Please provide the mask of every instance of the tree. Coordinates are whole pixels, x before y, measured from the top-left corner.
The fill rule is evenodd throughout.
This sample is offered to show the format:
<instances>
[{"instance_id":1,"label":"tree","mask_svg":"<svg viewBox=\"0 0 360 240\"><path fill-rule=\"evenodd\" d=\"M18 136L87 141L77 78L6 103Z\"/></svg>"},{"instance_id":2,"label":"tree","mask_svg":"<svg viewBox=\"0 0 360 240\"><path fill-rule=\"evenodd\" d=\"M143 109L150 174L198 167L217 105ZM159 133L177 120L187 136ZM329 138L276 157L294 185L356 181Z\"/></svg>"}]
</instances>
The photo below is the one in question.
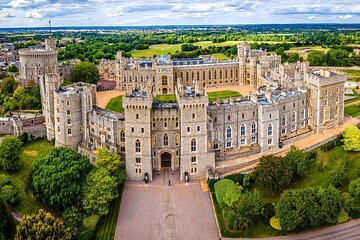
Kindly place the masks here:
<instances>
[{"instance_id":1,"label":"tree","mask_svg":"<svg viewBox=\"0 0 360 240\"><path fill-rule=\"evenodd\" d=\"M82 201L83 205L83 209L89 214L97 214L101 216L108 214L109 208L109 204L112 200L118 196L117 187L117 179L109 174L107 170L103 168L98 168L91 171L89 175L87 176L86 181L83 188L83 197Z\"/></svg>"},{"instance_id":2,"label":"tree","mask_svg":"<svg viewBox=\"0 0 360 240\"><path fill-rule=\"evenodd\" d=\"M37 200L59 209L66 209L66 208L80 203L82 198L81 191L82 193L82 185L87 175L91 168L91 166L88 158L70 149L63 147L55 147L57 148L52 148L49 154L35 161L32 168L32 182L33 192L37 199Z\"/></svg>"},{"instance_id":3,"label":"tree","mask_svg":"<svg viewBox=\"0 0 360 240\"><path fill-rule=\"evenodd\" d=\"M357 179L352 181L351 181L348 188L349 189L349 193L351 197L351 209L355 211L360 212L360 178Z\"/></svg>"},{"instance_id":4,"label":"tree","mask_svg":"<svg viewBox=\"0 0 360 240\"><path fill-rule=\"evenodd\" d=\"M13 76L7 76L9 77L5 77L0 84L0 89L3 94L8 95L12 95L15 89L17 88L18 84L15 80Z\"/></svg>"},{"instance_id":5,"label":"tree","mask_svg":"<svg viewBox=\"0 0 360 240\"><path fill-rule=\"evenodd\" d=\"M263 189L272 193L278 193L284 190L290 183L292 179L293 173L290 166L284 158L270 155L260 157L260 162L257 168L255 169L254 174L256 184Z\"/></svg>"},{"instance_id":6,"label":"tree","mask_svg":"<svg viewBox=\"0 0 360 240\"><path fill-rule=\"evenodd\" d=\"M35 214L29 215L24 215L22 221L17 225L16 230L16 240L25 240L29 239L38 240L57 239L62 240L69 240L73 238L74 231L66 226L62 221L56 218L49 213L45 211L41 209Z\"/></svg>"},{"instance_id":7,"label":"tree","mask_svg":"<svg viewBox=\"0 0 360 240\"><path fill-rule=\"evenodd\" d=\"M325 189L317 187L310 187L302 189L288 190L282 193L279 201L276 206L276 217L280 219L281 228L284 230L290 231L298 229L304 229L313 228L337 223L338 216L341 209L341 197L339 192L333 187L331 186Z\"/></svg>"},{"instance_id":8,"label":"tree","mask_svg":"<svg viewBox=\"0 0 360 240\"><path fill-rule=\"evenodd\" d=\"M360 151L360 130L358 127L354 126L347 126L343 134L344 150L349 151Z\"/></svg>"},{"instance_id":9,"label":"tree","mask_svg":"<svg viewBox=\"0 0 360 240\"><path fill-rule=\"evenodd\" d=\"M303 177L306 175L308 167L307 154L300 150L294 145L293 144L290 148L290 151L288 151L285 158L290 165L293 172L301 177Z\"/></svg>"},{"instance_id":10,"label":"tree","mask_svg":"<svg viewBox=\"0 0 360 240\"><path fill-rule=\"evenodd\" d=\"M18 192L14 186L10 185L5 185L7 186L3 186L0 191L0 198L5 202L9 204L15 204L18 200Z\"/></svg>"},{"instance_id":11,"label":"tree","mask_svg":"<svg viewBox=\"0 0 360 240\"><path fill-rule=\"evenodd\" d=\"M323 52L319 51L312 51L308 54L307 59L307 61L309 61L310 66L325 66L326 64L325 60L325 56Z\"/></svg>"},{"instance_id":12,"label":"tree","mask_svg":"<svg viewBox=\"0 0 360 240\"><path fill-rule=\"evenodd\" d=\"M11 215L7 209L4 202L0 199L0 239L13 239L12 232L13 232L15 228L15 224L13 220Z\"/></svg>"},{"instance_id":13,"label":"tree","mask_svg":"<svg viewBox=\"0 0 360 240\"><path fill-rule=\"evenodd\" d=\"M8 71L11 72L15 72L13 73L18 72L18 67L17 69L16 65L11 65L8 67Z\"/></svg>"},{"instance_id":14,"label":"tree","mask_svg":"<svg viewBox=\"0 0 360 240\"><path fill-rule=\"evenodd\" d=\"M73 82L84 82L94 84L96 84L99 79L99 73L98 69L95 64L91 63L87 61L85 61L75 65L73 69L71 71L71 78Z\"/></svg>"},{"instance_id":15,"label":"tree","mask_svg":"<svg viewBox=\"0 0 360 240\"><path fill-rule=\"evenodd\" d=\"M220 205L224 205L224 204L229 207L233 207L234 203L239 200L241 192L241 189L235 185L235 184L232 180L228 179L223 179L219 181L214 184L216 198Z\"/></svg>"},{"instance_id":16,"label":"tree","mask_svg":"<svg viewBox=\"0 0 360 240\"><path fill-rule=\"evenodd\" d=\"M16 137L5 137L0 144L0 167L6 171L13 171L19 169L20 165L21 165L20 158L22 144L21 140Z\"/></svg>"},{"instance_id":17,"label":"tree","mask_svg":"<svg viewBox=\"0 0 360 240\"><path fill-rule=\"evenodd\" d=\"M111 152L105 147L98 149L96 155L97 160L96 161L96 166L98 167L102 167L104 168L112 174L113 174L120 170L118 169L122 166L121 165L120 155Z\"/></svg>"},{"instance_id":18,"label":"tree","mask_svg":"<svg viewBox=\"0 0 360 240\"><path fill-rule=\"evenodd\" d=\"M340 187L344 185L347 181L347 171L346 164L344 163L339 163L335 168L335 169L330 172L330 183L335 187Z\"/></svg>"},{"instance_id":19,"label":"tree","mask_svg":"<svg viewBox=\"0 0 360 240\"><path fill-rule=\"evenodd\" d=\"M239 201L237 205L238 207L237 212L239 229L246 229L253 225L256 218L261 214L261 210L262 206L261 203L260 194L257 192L254 193L248 192L241 196Z\"/></svg>"}]
</instances>

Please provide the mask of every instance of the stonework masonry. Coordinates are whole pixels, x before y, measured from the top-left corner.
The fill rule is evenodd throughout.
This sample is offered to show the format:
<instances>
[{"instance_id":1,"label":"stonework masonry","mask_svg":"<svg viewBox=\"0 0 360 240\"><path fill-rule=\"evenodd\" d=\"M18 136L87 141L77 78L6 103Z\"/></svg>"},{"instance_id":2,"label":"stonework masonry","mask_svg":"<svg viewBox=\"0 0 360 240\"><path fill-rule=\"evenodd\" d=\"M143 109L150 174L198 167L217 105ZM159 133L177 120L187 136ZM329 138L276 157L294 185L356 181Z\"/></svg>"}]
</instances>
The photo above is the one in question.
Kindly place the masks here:
<instances>
[{"instance_id":1,"label":"stonework masonry","mask_svg":"<svg viewBox=\"0 0 360 240\"><path fill-rule=\"evenodd\" d=\"M94 160L96 148L106 147L111 151L122 155L126 160L127 180L143 180L146 176L151 180L156 173L165 167L180 171L180 180L205 177L209 172L213 172L217 163L281 147L282 142L287 142L311 132L320 132L342 124L344 120L344 76L324 70L311 71L307 62L281 63L281 57L259 50L251 50L249 44L242 43L238 45L238 56L236 60L219 62L210 57L173 60L168 56L159 56L154 59L128 59L118 53L115 60L102 60L99 67L102 78L115 80L117 89L126 91L123 101L124 113L115 113L96 106L96 86L79 82L66 87L61 87L62 79L55 69L48 72L35 71L40 74L31 75L31 59L34 58L34 64L45 64L43 55L33 55L24 61L20 70L24 79L37 79L40 84L44 116L46 121L47 137L50 141L53 137L57 146L66 146L84 153ZM249 85L257 88L257 92L236 98L209 100L204 88L218 86L238 86ZM176 98L175 102L158 101L156 95L174 94ZM48 41L47 54L57 54L52 41ZM25 53L37 50L21 50Z\"/></svg>"}]
</instances>

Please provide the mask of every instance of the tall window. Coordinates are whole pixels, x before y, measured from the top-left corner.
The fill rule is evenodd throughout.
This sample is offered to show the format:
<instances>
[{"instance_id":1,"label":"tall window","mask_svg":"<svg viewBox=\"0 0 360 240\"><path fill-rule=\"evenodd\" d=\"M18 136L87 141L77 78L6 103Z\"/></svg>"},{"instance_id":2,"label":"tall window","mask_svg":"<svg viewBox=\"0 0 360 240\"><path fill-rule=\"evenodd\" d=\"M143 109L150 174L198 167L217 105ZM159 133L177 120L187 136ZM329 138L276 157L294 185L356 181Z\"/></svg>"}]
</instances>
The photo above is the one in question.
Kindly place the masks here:
<instances>
[{"instance_id":1,"label":"tall window","mask_svg":"<svg viewBox=\"0 0 360 240\"><path fill-rule=\"evenodd\" d=\"M216 127L214 130L214 140L217 140L218 138L218 130Z\"/></svg>"},{"instance_id":2,"label":"tall window","mask_svg":"<svg viewBox=\"0 0 360 240\"><path fill-rule=\"evenodd\" d=\"M286 124L286 115L283 115L281 121L281 126L285 126Z\"/></svg>"},{"instance_id":3,"label":"tall window","mask_svg":"<svg viewBox=\"0 0 360 240\"><path fill-rule=\"evenodd\" d=\"M179 145L180 139L179 135L176 135L175 138L175 145L178 146Z\"/></svg>"},{"instance_id":4,"label":"tall window","mask_svg":"<svg viewBox=\"0 0 360 240\"><path fill-rule=\"evenodd\" d=\"M296 121L296 112L292 112L292 116L291 119L292 123L295 123Z\"/></svg>"},{"instance_id":5,"label":"tall window","mask_svg":"<svg viewBox=\"0 0 360 240\"><path fill-rule=\"evenodd\" d=\"M165 133L163 137L163 144L164 146L168 146L168 135Z\"/></svg>"},{"instance_id":6,"label":"tall window","mask_svg":"<svg viewBox=\"0 0 360 240\"><path fill-rule=\"evenodd\" d=\"M241 136L245 136L245 126L243 123L240 128L240 134Z\"/></svg>"},{"instance_id":7,"label":"tall window","mask_svg":"<svg viewBox=\"0 0 360 240\"><path fill-rule=\"evenodd\" d=\"M71 128L68 128L68 134L71 135L72 131L71 133Z\"/></svg>"},{"instance_id":8,"label":"tall window","mask_svg":"<svg viewBox=\"0 0 360 240\"><path fill-rule=\"evenodd\" d=\"M231 138L232 136L232 130L230 126L228 126L226 130L226 138Z\"/></svg>"},{"instance_id":9,"label":"tall window","mask_svg":"<svg viewBox=\"0 0 360 240\"><path fill-rule=\"evenodd\" d=\"M120 135L120 140L121 142L125 142L125 134L124 130L121 130Z\"/></svg>"},{"instance_id":10,"label":"tall window","mask_svg":"<svg viewBox=\"0 0 360 240\"><path fill-rule=\"evenodd\" d=\"M306 117L306 109L302 109L302 119L303 121Z\"/></svg>"},{"instance_id":11,"label":"tall window","mask_svg":"<svg viewBox=\"0 0 360 240\"><path fill-rule=\"evenodd\" d=\"M256 122L253 122L251 128L251 133L253 134L257 132L256 129L257 131L256 126Z\"/></svg>"},{"instance_id":12,"label":"tall window","mask_svg":"<svg viewBox=\"0 0 360 240\"><path fill-rule=\"evenodd\" d=\"M162 85L168 85L167 77L168 76L164 75L162 77Z\"/></svg>"},{"instance_id":13,"label":"tall window","mask_svg":"<svg viewBox=\"0 0 360 240\"><path fill-rule=\"evenodd\" d=\"M196 139L192 139L191 142L191 151L194 152L196 151Z\"/></svg>"},{"instance_id":14,"label":"tall window","mask_svg":"<svg viewBox=\"0 0 360 240\"><path fill-rule=\"evenodd\" d=\"M135 152L140 153L141 151L141 145L140 140L136 140L135 143Z\"/></svg>"},{"instance_id":15,"label":"tall window","mask_svg":"<svg viewBox=\"0 0 360 240\"><path fill-rule=\"evenodd\" d=\"M273 127L271 123L269 123L268 128L268 132L267 130L268 134L266 135L271 136L273 135Z\"/></svg>"}]
</instances>

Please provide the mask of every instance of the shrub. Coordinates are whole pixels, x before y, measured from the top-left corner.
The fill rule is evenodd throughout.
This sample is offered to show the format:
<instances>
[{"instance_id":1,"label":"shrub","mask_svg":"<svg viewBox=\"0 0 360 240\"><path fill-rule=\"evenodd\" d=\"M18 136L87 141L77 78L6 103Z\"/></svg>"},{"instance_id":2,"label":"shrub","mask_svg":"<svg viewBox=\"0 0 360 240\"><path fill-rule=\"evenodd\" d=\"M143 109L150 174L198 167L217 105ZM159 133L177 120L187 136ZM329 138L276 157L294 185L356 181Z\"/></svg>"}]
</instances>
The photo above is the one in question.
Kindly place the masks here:
<instances>
[{"instance_id":1,"label":"shrub","mask_svg":"<svg viewBox=\"0 0 360 240\"><path fill-rule=\"evenodd\" d=\"M18 192L15 188L14 186L10 185L5 185L7 186L3 186L0 191L0 198L3 199L4 202L11 204L15 204L18 200Z\"/></svg>"},{"instance_id":2,"label":"shrub","mask_svg":"<svg viewBox=\"0 0 360 240\"><path fill-rule=\"evenodd\" d=\"M308 167L308 162L307 157L308 157L307 153L303 152L303 151L298 149L295 145L292 145L286 155L285 158L290 165L293 172L294 173L301 177L303 177L306 175Z\"/></svg>"},{"instance_id":3,"label":"shrub","mask_svg":"<svg viewBox=\"0 0 360 240\"><path fill-rule=\"evenodd\" d=\"M349 151L360 151L360 130L358 127L354 126L348 126L345 130L343 135L344 137L343 141L344 143L344 150Z\"/></svg>"},{"instance_id":4,"label":"shrub","mask_svg":"<svg viewBox=\"0 0 360 240\"><path fill-rule=\"evenodd\" d=\"M250 187L251 184L253 180L253 175L251 174L247 174L245 175L244 176L243 181L242 183L243 187L247 188Z\"/></svg>"},{"instance_id":5,"label":"shrub","mask_svg":"<svg viewBox=\"0 0 360 240\"><path fill-rule=\"evenodd\" d=\"M280 223L280 219L275 217L273 217L270 219L270 223L271 227L273 227L275 229L280 231L281 230L282 230Z\"/></svg>"},{"instance_id":6,"label":"shrub","mask_svg":"<svg viewBox=\"0 0 360 240\"><path fill-rule=\"evenodd\" d=\"M83 227L86 229L95 229L98 222L100 218L98 215L90 215L92 216L85 217L82 222Z\"/></svg>"},{"instance_id":7,"label":"shrub","mask_svg":"<svg viewBox=\"0 0 360 240\"><path fill-rule=\"evenodd\" d=\"M0 164L2 168L6 171L14 171L19 169L21 164L20 159L22 144L21 140L16 137L5 137L0 144Z\"/></svg>"},{"instance_id":8,"label":"shrub","mask_svg":"<svg viewBox=\"0 0 360 240\"><path fill-rule=\"evenodd\" d=\"M3 186L10 185L11 183L10 178L11 177L5 174L0 174L0 188L5 187Z\"/></svg>"},{"instance_id":9,"label":"shrub","mask_svg":"<svg viewBox=\"0 0 360 240\"><path fill-rule=\"evenodd\" d=\"M224 205L229 206L227 207L232 207L233 205L240 197L241 190L237 187L233 181L229 179L223 179L214 184L216 198L220 206L224 207Z\"/></svg>"},{"instance_id":10,"label":"shrub","mask_svg":"<svg viewBox=\"0 0 360 240\"><path fill-rule=\"evenodd\" d=\"M329 151L335 147L338 146L342 145L342 139L340 138L336 138L338 139L335 139L326 143L321 146L320 147L321 150L327 152L325 151Z\"/></svg>"},{"instance_id":11,"label":"shrub","mask_svg":"<svg viewBox=\"0 0 360 240\"><path fill-rule=\"evenodd\" d=\"M338 217L337 223L343 223L348 221L349 220L349 216L347 212L343 209L341 209L341 210Z\"/></svg>"},{"instance_id":12,"label":"shrub","mask_svg":"<svg viewBox=\"0 0 360 240\"><path fill-rule=\"evenodd\" d=\"M272 203L268 203L264 205L261 211L261 215L262 215L266 223L269 222L270 219L275 215L275 211L274 204Z\"/></svg>"},{"instance_id":13,"label":"shrub","mask_svg":"<svg viewBox=\"0 0 360 240\"><path fill-rule=\"evenodd\" d=\"M335 186L336 187L340 187L344 185L347 181L347 170L345 166L345 164L339 164L335 169L331 171L330 176L330 181L331 185Z\"/></svg>"},{"instance_id":14,"label":"shrub","mask_svg":"<svg viewBox=\"0 0 360 240\"><path fill-rule=\"evenodd\" d=\"M241 185L243 182L244 175L242 174L233 174L235 175L230 175L225 177L225 179L229 179L233 181L235 183L237 183Z\"/></svg>"},{"instance_id":15,"label":"shrub","mask_svg":"<svg viewBox=\"0 0 360 240\"><path fill-rule=\"evenodd\" d=\"M66 208L64 212L63 213L63 217L67 225L73 228L78 227L80 223L81 223L83 218L83 214L80 209L74 206L71 207L67 208Z\"/></svg>"}]
</instances>

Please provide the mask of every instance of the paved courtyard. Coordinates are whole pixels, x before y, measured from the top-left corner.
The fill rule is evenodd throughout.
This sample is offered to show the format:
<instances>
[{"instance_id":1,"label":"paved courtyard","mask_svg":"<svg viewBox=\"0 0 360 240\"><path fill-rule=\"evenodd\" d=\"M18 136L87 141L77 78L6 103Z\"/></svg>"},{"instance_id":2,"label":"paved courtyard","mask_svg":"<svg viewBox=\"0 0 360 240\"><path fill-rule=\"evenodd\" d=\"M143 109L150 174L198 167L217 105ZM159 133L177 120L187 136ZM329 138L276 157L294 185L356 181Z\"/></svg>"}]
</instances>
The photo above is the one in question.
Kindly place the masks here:
<instances>
[{"instance_id":1,"label":"paved courtyard","mask_svg":"<svg viewBox=\"0 0 360 240\"><path fill-rule=\"evenodd\" d=\"M184 239L189 240L218 240L219 237L211 203L210 197L208 192L201 192L200 181L192 181L186 185L182 182L179 182L179 173L167 169L160 174L155 174L153 182L146 186L143 181L126 182L121 203L120 211L115 236L115 240L180 240ZM171 180L171 186L167 186Z\"/></svg>"}]
</instances>

